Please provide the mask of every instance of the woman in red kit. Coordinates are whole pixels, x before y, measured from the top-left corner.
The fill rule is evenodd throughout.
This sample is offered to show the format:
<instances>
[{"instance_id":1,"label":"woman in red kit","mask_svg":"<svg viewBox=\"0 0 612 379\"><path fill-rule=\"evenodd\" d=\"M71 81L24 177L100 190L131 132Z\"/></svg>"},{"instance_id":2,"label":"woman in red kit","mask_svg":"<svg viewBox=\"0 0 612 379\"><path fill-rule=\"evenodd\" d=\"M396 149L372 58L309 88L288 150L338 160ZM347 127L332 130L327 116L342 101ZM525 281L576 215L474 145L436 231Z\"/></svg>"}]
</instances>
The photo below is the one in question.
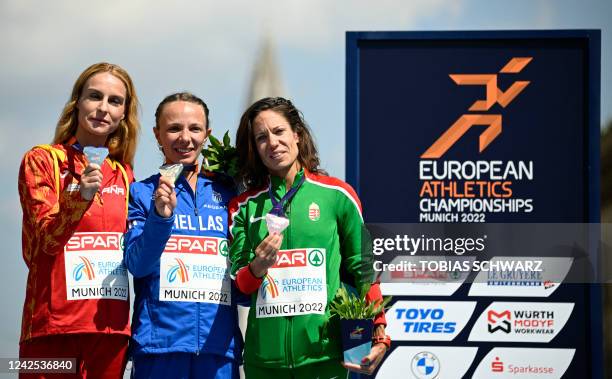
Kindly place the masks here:
<instances>
[{"instance_id":1,"label":"woman in red kit","mask_svg":"<svg viewBox=\"0 0 612 379\"><path fill-rule=\"evenodd\" d=\"M60 116L52 145L38 145L25 154L19 172L18 187L23 213L22 240L23 258L29 270L20 341L20 358L75 358L74 371L65 377L94 378L121 378L125 367L129 335L129 293L127 273L122 261L123 234L126 230L126 220L129 185L133 180L132 164L140 127L137 115L138 101L132 81L125 70L115 64L97 63L82 72L73 86L72 93ZM91 147L102 148L99 164L86 156ZM44 378L46 374L32 374L21 372L20 378Z\"/></svg>"}]
</instances>

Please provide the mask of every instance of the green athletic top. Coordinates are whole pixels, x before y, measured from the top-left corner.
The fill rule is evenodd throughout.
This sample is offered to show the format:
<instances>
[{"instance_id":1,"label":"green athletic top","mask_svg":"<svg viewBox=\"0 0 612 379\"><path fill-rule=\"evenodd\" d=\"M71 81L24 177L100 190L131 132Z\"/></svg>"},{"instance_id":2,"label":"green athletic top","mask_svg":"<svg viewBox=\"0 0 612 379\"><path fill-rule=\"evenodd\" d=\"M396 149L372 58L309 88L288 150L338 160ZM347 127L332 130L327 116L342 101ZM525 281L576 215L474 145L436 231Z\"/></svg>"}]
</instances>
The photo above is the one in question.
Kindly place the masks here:
<instances>
[{"instance_id":1,"label":"green athletic top","mask_svg":"<svg viewBox=\"0 0 612 379\"><path fill-rule=\"evenodd\" d=\"M370 251L362 256L361 237L363 224L360 202L352 188L341 180L332 177L317 175L301 170L295 177L294 186L298 186L303 174L306 179L283 209L290 222L283 234L283 240L276 264L270 268L262 283L257 282L251 290L240 289L248 293L253 291L246 336L244 355L245 363L262 367L291 368L332 359L340 361L342 354L339 321L335 318L330 320L328 305L333 298L342 280L360 288L371 283L373 279L372 258ZM247 191L230 202L230 232L233 242L230 250L231 270L233 278L253 260L255 249L268 234L265 217L272 208L268 187ZM276 199L280 200L286 192L284 180L271 175L271 189Z\"/></svg>"}]
</instances>

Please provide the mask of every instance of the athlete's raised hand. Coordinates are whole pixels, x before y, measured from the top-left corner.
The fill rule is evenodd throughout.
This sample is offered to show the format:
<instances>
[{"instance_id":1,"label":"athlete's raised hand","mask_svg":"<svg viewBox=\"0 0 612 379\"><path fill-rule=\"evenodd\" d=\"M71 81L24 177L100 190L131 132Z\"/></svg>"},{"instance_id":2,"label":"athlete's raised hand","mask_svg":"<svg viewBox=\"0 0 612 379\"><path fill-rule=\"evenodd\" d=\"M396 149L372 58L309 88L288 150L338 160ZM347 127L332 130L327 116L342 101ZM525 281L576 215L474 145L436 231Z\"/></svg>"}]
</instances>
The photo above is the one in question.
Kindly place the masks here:
<instances>
[{"instance_id":1,"label":"athlete's raised hand","mask_svg":"<svg viewBox=\"0 0 612 379\"><path fill-rule=\"evenodd\" d=\"M94 163L89 163L85 168L81 175L80 187L79 190L82 198L86 200L92 200L96 193L99 189L102 184L103 175L100 166Z\"/></svg>"},{"instance_id":2,"label":"athlete's raised hand","mask_svg":"<svg viewBox=\"0 0 612 379\"><path fill-rule=\"evenodd\" d=\"M177 203L176 194L174 190L175 186L172 178L160 176L158 187L154 193L155 203L155 208L158 215L165 218L171 217L175 208Z\"/></svg>"}]
</instances>

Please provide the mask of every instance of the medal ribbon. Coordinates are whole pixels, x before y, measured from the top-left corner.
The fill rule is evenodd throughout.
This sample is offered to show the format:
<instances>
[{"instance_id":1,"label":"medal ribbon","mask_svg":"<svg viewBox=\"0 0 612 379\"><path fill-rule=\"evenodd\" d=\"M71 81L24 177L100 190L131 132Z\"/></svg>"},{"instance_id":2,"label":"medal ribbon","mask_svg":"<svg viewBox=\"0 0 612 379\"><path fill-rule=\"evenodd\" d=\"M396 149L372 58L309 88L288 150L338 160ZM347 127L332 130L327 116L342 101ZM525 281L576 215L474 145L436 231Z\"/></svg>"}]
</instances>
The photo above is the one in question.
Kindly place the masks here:
<instances>
[{"instance_id":1,"label":"medal ribbon","mask_svg":"<svg viewBox=\"0 0 612 379\"><path fill-rule=\"evenodd\" d=\"M300 178L299 182L295 185L278 201L275 199L274 194L272 190L272 186L270 183L269 192L269 196L273 205L273 208L270 213L280 217L285 217L284 208L285 204L293 197L299 188L305 180L305 174Z\"/></svg>"}]
</instances>

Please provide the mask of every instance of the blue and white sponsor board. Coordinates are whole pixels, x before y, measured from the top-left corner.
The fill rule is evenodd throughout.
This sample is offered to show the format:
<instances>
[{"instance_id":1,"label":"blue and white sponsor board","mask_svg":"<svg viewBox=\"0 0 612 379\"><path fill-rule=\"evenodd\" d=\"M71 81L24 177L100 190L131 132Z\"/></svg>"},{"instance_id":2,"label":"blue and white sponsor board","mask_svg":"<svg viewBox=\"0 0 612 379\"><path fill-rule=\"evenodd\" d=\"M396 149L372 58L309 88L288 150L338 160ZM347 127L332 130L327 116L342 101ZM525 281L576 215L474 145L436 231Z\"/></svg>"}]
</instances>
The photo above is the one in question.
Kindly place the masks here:
<instances>
[{"instance_id":1,"label":"blue and white sponsor board","mask_svg":"<svg viewBox=\"0 0 612 379\"><path fill-rule=\"evenodd\" d=\"M530 343L547 343L553 340L563 329L569 318L574 307L574 303L528 302L493 302L483 311L474 324L467 341L515 342Z\"/></svg>"},{"instance_id":2,"label":"blue and white sponsor board","mask_svg":"<svg viewBox=\"0 0 612 379\"><path fill-rule=\"evenodd\" d=\"M539 258L543 262L541 271L526 272L517 270L483 271L479 272L469 290L469 296L513 297L550 297L559 287L569 271L573 262L573 258L569 257L541 257ZM510 258L514 260L520 259L520 257L494 257L491 261L499 261L504 258ZM533 259L533 257L525 257L524 260Z\"/></svg>"},{"instance_id":3,"label":"blue and white sponsor board","mask_svg":"<svg viewBox=\"0 0 612 379\"><path fill-rule=\"evenodd\" d=\"M383 295L420 296L450 296L458 290L469 275L469 272L455 272L447 270L438 270L436 271L424 269L407 270L406 267L410 264L414 264L417 268L420 261L426 261L439 257L431 256L397 256L386 266L381 266L381 273L379 279L381 282L381 291ZM475 257L462 257L461 261L473 261Z\"/></svg>"},{"instance_id":4,"label":"blue and white sponsor board","mask_svg":"<svg viewBox=\"0 0 612 379\"><path fill-rule=\"evenodd\" d=\"M402 346L395 349L386 360L384 366L378 371L376 379L408 379L412 378L419 379L462 379L475 358L478 348L474 347L425 346Z\"/></svg>"},{"instance_id":5,"label":"blue and white sponsor board","mask_svg":"<svg viewBox=\"0 0 612 379\"><path fill-rule=\"evenodd\" d=\"M452 341L463 329L469 320L476 306L476 301L464 302L447 301L443 302L423 301L397 301L387 312L387 326L386 330L393 340L398 341Z\"/></svg>"},{"instance_id":6,"label":"blue and white sponsor board","mask_svg":"<svg viewBox=\"0 0 612 379\"><path fill-rule=\"evenodd\" d=\"M558 379L563 377L573 359L575 353L575 349L531 348L494 348L484 357L477 367L471 379L519 379L523 378L528 379L536 378L549 379Z\"/></svg>"},{"instance_id":7,"label":"blue and white sponsor board","mask_svg":"<svg viewBox=\"0 0 612 379\"><path fill-rule=\"evenodd\" d=\"M411 32L347 32L346 129L346 178L361 198L365 223L429 223L442 227L447 223L505 223L599 223L599 171L601 34L599 30L555 31ZM484 357L487 351L498 351L507 357L505 367L527 367L538 364L553 368L555 373L543 377L569 377L602 378L602 299L600 285L571 284L548 279L545 272L530 277L500 272L497 276L477 278L471 290L467 280L456 289L455 284L415 287L413 282L394 282L383 285L384 292L393 293L396 301L387 316L388 332L395 340L394 349L423 345L423 341L448 341L453 347L478 347L475 359L465 377L530 377L524 372L490 372L493 357ZM475 330L469 319L473 312L484 314L494 296L515 303L532 299L572 304L567 320L557 320L557 315L567 315L567 306L554 314L554 337L548 342L537 342L524 337L521 341L468 340L469 332L460 333L460 329ZM461 317L446 309L441 320L435 320L441 313L424 313L406 321L407 300L415 300L416 295L424 312L473 299L474 305L464 310L467 325L447 327ZM426 354L419 358L422 368L432 376L436 369L434 357ZM384 361L378 377L397 375ZM401 375L408 371L412 357L405 355ZM438 323L434 330L412 325L422 323ZM594 251L590 246L586 253L593 263L598 261ZM381 178L394 178L392 185L381 185ZM520 355L504 344L520 345ZM571 262L566 276L571 277L576 262Z\"/></svg>"}]
</instances>

